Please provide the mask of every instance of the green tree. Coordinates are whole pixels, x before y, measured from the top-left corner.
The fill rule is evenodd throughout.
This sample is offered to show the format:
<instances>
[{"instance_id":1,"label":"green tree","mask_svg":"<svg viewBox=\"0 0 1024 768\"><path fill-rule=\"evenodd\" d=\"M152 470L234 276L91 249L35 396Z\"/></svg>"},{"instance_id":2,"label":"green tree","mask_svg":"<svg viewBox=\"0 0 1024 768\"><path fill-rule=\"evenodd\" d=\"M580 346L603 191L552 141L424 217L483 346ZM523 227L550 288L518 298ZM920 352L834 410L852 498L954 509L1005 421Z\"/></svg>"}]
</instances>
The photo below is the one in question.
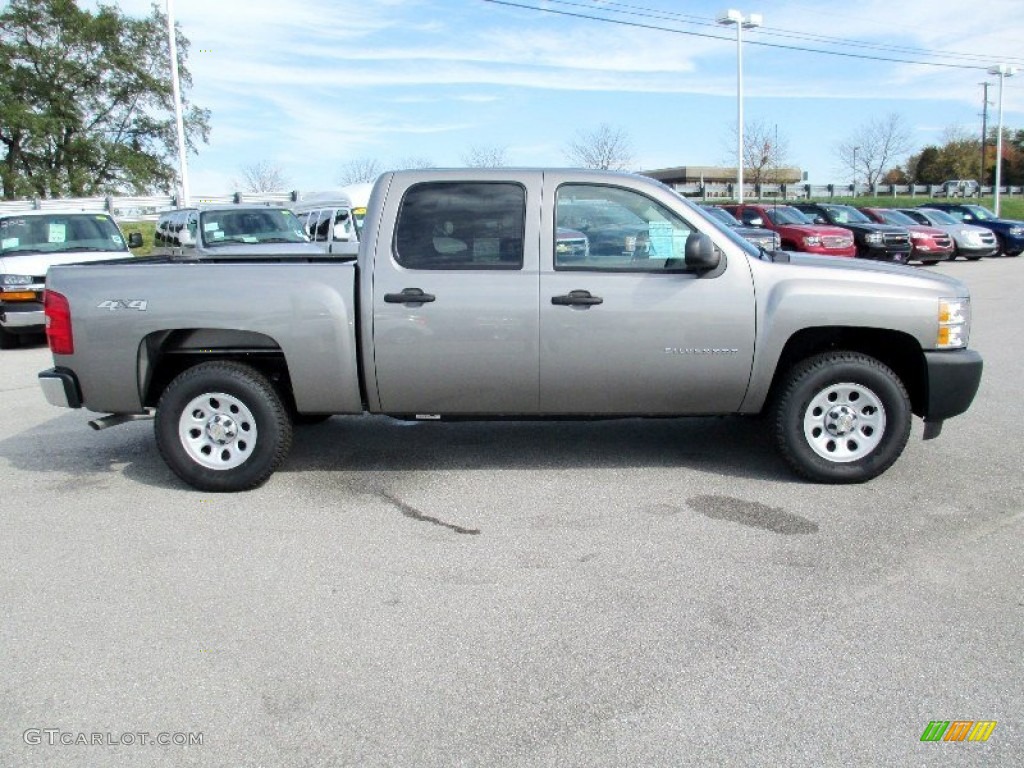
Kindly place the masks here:
<instances>
[{"instance_id":1,"label":"green tree","mask_svg":"<svg viewBox=\"0 0 1024 768\"><path fill-rule=\"evenodd\" d=\"M154 2L150 16L139 20L123 15L116 6L101 5L95 13L80 9L74 0L11 0L0 14L0 176L3 198L81 196L125 192L140 193L170 190L176 178L176 136L166 18ZM208 141L209 113L185 100L192 81L185 65L189 43L180 30L175 30L187 146L194 151L198 141Z\"/></svg>"}]
</instances>

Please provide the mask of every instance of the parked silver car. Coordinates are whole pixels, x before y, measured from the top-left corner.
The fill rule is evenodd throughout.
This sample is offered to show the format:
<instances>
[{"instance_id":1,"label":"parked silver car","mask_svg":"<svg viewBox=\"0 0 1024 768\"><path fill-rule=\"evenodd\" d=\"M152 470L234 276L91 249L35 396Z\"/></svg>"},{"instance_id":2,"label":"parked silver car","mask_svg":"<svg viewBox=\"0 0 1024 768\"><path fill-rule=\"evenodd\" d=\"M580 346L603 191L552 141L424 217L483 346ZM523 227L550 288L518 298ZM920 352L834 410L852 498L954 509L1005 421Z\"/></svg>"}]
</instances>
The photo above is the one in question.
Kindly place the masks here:
<instances>
[{"instance_id":1,"label":"parked silver car","mask_svg":"<svg viewBox=\"0 0 1024 768\"><path fill-rule=\"evenodd\" d=\"M978 260L983 257L996 255L999 251L999 246L994 233L983 227L962 223L943 211L926 208L899 208L898 210L921 224L938 228L950 234L954 241L955 250L951 260L961 255L968 260Z\"/></svg>"}]
</instances>

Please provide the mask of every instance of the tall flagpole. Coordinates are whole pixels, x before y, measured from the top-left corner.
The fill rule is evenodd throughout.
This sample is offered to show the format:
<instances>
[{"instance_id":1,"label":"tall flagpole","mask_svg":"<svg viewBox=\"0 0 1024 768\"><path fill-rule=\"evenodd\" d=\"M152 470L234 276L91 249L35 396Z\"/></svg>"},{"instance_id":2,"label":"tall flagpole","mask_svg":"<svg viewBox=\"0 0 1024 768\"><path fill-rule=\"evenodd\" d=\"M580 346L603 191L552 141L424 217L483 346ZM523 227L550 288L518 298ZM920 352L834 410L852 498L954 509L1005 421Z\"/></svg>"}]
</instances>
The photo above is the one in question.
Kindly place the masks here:
<instances>
[{"instance_id":1,"label":"tall flagpole","mask_svg":"<svg viewBox=\"0 0 1024 768\"><path fill-rule=\"evenodd\" d=\"M189 188L185 139L178 71L177 52L174 17L173 12L173 0L166 0L170 58L173 96L177 131L177 140L182 197L179 203L179 207L188 207L190 195Z\"/></svg>"}]
</instances>

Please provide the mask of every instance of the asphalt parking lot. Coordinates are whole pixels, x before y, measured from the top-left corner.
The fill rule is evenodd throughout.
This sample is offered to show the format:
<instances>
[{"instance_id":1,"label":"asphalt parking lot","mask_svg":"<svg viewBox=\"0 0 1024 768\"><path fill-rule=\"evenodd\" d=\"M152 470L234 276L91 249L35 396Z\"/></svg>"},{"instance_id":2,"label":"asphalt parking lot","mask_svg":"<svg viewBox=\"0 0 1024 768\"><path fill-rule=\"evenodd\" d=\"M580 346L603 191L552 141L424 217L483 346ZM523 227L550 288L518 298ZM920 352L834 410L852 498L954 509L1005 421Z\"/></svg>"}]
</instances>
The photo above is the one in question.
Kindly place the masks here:
<instances>
[{"instance_id":1,"label":"asphalt parking lot","mask_svg":"<svg viewBox=\"0 0 1024 768\"><path fill-rule=\"evenodd\" d=\"M586 423L404 424L377 417L341 418L298 430L290 460L264 487L250 493L214 496L185 488L160 460L148 422L94 432L85 425L90 415L47 406L34 378L50 358L42 346L0 352L2 531L0 538L0 763L7 766L339 766L1024 765L1024 552L1021 382L1024 378L1024 258L939 265L972 286L974 319L972 343L987 359L981 390L969 414L948 422L940 439L922 443L919 420L903 458L885 475L863 486L819 487L793 478L758 420L712 419ZM934 721L997 721L988 742L923 743L922 732Z\"/></svg>"}]
</instances>

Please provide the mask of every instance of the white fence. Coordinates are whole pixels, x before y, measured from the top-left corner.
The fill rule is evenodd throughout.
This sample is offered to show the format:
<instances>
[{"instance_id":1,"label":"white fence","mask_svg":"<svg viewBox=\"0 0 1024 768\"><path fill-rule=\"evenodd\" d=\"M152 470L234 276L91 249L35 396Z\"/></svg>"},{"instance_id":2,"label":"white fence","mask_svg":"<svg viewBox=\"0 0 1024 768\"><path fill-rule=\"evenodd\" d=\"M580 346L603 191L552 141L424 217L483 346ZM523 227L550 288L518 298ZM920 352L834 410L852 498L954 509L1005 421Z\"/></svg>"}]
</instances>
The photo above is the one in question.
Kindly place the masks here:
<instances>
[{"instance_id":1,"label":"white fence","mask_svg":"<svg viewBox=\"0 0 1024 768\"><path fill-rule=\"evenodd\" d=\"M54 210L96 212L107 212L119 219L137 220L156 219L164 211L177 208L177 200L172 196L156 196L134 197L109 196L104 197L39 199L12 201L0 201L0 213L5 213L32 210ZM302 198L298 192L276 193L236 193L213 196L192 196L190 203L194 205L211 204L254 203L287 206Z\"/></svg>"},{"instance_id":2,"label":"white fence","mask_svg":"<svg viewBox=\"0 0 1024 768\"><path fill-rule=\"evenodd\" d=\"M91 212L108 212L118 219L135 220L157 219L161 212L177 207L176 197L167 196L129 197L110 196L106 197L39 199L12 201L0 201L0 214L30 210L73 210ZM900 185L832 184L822 185L800 184L744 184L745 199L826 199L865 196L917 197L931 198L944 196L942 185ZM299 191L281 193L235 193L211 196L192 196L191 204L229 204L254 203L287 206L303 199ZM735 184L674 184L675 189L683 195L705 199L735 199ZM1001 195L1024 195L1024 186L1001 187ZM981 187L981 196L992 196L993 187Z\"/></svg>"}]
</instances>

